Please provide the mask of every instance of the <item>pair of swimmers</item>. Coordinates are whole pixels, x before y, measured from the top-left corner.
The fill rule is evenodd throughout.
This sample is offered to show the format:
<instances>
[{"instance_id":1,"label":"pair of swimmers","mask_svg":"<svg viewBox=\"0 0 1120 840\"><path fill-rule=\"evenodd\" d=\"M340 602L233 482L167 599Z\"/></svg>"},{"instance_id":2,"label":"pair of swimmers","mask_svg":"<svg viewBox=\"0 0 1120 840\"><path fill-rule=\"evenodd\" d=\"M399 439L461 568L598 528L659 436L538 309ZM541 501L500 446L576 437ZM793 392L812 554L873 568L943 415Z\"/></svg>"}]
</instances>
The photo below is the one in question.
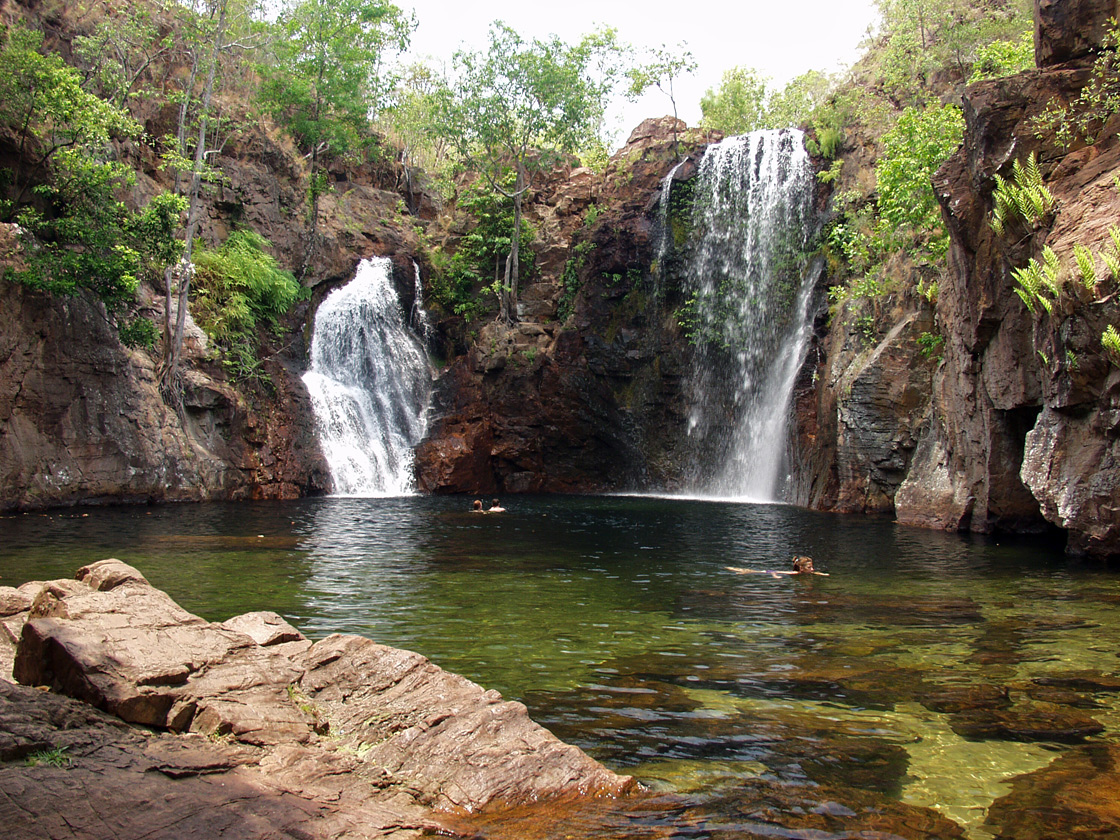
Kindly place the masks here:
<instances>
[{"instance_id":1,"label":"pair of swimmers","mask_svg":"<svg viewBox=\"0 0 1120 840\"><path fill-rule=\"evenodd\" d=\"M724 568L739 574L768 574L776 579L781 575L808 575L827 576L829 574L815 571L812 558L805 556L794 556L792 570L786 571L748 569L728 566Z\"/></svg>"},{"instance_id":2,"label":"pair of swimmers","mask_svg":"<svg viewBox=\"0 0 1120 840\"><path fill-rule=\"evenodd\" d=\"M473 504L472 512L477 513L482 513L505 512L505 508L501 507L499 500L498 498L493 499L491 508L484 510L482 501L476 499Z\"/></svg>"}]
</instances>

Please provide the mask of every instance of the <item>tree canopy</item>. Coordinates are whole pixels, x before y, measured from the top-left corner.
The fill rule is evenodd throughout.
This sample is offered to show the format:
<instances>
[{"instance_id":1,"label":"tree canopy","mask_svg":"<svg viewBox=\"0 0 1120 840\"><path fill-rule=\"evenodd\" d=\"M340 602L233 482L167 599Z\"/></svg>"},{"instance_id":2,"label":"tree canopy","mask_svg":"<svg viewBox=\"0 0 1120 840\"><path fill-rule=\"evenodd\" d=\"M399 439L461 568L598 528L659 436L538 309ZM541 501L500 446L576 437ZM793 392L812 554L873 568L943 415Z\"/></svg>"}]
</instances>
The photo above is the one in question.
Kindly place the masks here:
<instances>
[{"instance_id":1,"label":"tree canopy","mask_svg":"<svg viewBox=\"0 0 1120 840\"><path fill-rule=\"evenodd\" d=\"M567 44L554 35L546 39L526 39L499 20L491 25L486 51L461 50L454 55L454 81L442 98L438 114L438 130L496 190L514 202L513 230L520 230L522 200L536 172L554 163L561 154L572 154L596 141L609 94L619 77L624 52L611 29L585 36L576 46ZM504 285L499 294L502 317L508 320L515 318L519 276L519 239L511 233Z\"/></svg>"}]
</instances>

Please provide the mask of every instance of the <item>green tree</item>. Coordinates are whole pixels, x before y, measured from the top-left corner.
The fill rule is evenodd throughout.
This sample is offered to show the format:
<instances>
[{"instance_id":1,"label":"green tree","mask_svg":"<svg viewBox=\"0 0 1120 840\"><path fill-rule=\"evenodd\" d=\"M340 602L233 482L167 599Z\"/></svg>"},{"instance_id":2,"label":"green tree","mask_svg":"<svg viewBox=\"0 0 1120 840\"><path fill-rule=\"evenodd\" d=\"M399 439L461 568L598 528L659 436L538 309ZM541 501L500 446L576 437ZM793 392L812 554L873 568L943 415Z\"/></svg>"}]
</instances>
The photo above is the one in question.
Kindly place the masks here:
<instances>
[{"instance_id":1,"label":"green tree","mask_svg":"<svg viewBox=\"0 0 1120 840\"><path fill-rule=\"evenodd\" d=\"M113 155L112 140L137 137L140 129L127 113L81 88L81 75L58 57L39 54L43 34L18 28L4 30L0 38L0 127L12 138L16 150L14 168L3 170L4 197L0 205L5 221L15 220L34 241L27 250L27 269L11 273L17 281L58 294L71 294L82 288L94 290L110 309L121 309L132 297L142 274L161 271L164 264L175 259L174 227L183 206L172 197L156 196L140 214L129 209L117 196L118 189L130 182L131 171Z\"/></svg>"},{"instance_id":2,"label":"green tree","mask_svg":"<svg viewBox=\"0 0 1120 840\"><path fill-rule=\"evenodd\" d=\"M753 69L736 67L724 72L718 89L709 89L701 99L702 125L706 128L720 131L728 135L744 134L765 127L767 101L769 94L768 79Z\"/></svg>"},{"instance_id":3,"label":"green tree","mask_svg":"<svg viewBox=\"0 0 1120 840\"><path fill-rule=\"evenodd\" d=\"M496 191L513 201L512 231L521 230L522 202L535 174L553 164L561 154L573 154L594 141L611 88L619 74L601 72L622 54L614 40L592 34L573 47L552 36L545 40L526 40L502 22L493 22L487 51L458 51L454 58L456 85L443 96L439 114L439 131ZM520 237L511 235L500 299L500 316L509 323L515 317L519 278Z\"/></svg>"},{"instance_id":4,"label":"green tree","mask_svg":"<svg viewBox=\"0 0 1120 840\"><path fill-rule=\"evenodd\" d=\"M143 79L158 64L176 53L181 45L177 36L181 21L176 19L182 8L172 0L146 0L146 2L133 2L121 7L105 7L103 18L89 34L75 36L73 40L74 55L84 65L85 87L122 109L143 90Z\"/></svg>"},{"instance_id":5,"label":"green tree","mask_svg":"<svg viewBox=\"0 0 1120 840\"><path fill-rule=\"evenodd\" d=\"M380 116L379 126L390 138L398 150L398 158L402 166L404 186L411 203L414 199L416 170L422 170L435 181L437 188L446 196L451 192L450 149L447 139L432 129L438 124L439 105L447 90L447 81L427 63L415 63L406 68L390 96L390 103Z\"/></svg>"},{"instance_id":6,"label":"green tree","mask_svg":"<svg viewBox=\"0 0 1120 840\"><path fill-rule=\"evenodd\" d=\"M679 119L675 90L675 82L683 76L693 74L699 65L686 43L681 42L674 49L664 45L648 50L644 61L630 68L626 74L630 82L627 94L631 97L638 97L651 87L655 87L670 98L674 120ZM674 128L674 153L677 154L678 138Z\"/></svg>"},{"instance_id":7,"label":"green tree","mask_svg":"<svg viewBox=\"0 0 1120 840\"><path fill-rule=\"evenodd\" d=\"M907 235L930 236L931 251L943 253L948 240L945 234L935 235L941 223L940 210L932 185L932 177L941 164L957 149L963 136L964 122L960 109L954 105L931 105L923 109L909 108L905 110L894 127L882 136L883 152L876 167L879 196L879 213L890 239L901 242Z\"/></svg>"},{"instance_id":8,"label":"green tree","mask_svg":"<svg viewBox=\"0 0 1120 840\"><path fill-rule=\"evenodd\" d=\"M724 72L719 89L709 89L701 99L702 123L705 128L717 130L729 135L748 133L757 129L796 127L808 124L815 113L826 101L833 87L833 79L818 71L810 71L794 79L779 91L772 90L767 79L753 69L737 67Z\"/></svg>"},{"instance_id":9,"label":"green tree","mask_svg":"<svg viewBox=\"0 0 1120 840\"><path fill-rule=\"evenodd\" d=\"M265 68L261 94L263 104L291 134L309 161L311 182L309 190L309 240L301 275L305 273L314 250L318 223L319 198L328 187L322 164L325 157L356 153L373 140L369 116L377 111L393 80L381 71L387 54L406 49L416 23L388 0L290 0L278 20L280 36L274 45L273 62Z\"/></svg>"}]
</instances>

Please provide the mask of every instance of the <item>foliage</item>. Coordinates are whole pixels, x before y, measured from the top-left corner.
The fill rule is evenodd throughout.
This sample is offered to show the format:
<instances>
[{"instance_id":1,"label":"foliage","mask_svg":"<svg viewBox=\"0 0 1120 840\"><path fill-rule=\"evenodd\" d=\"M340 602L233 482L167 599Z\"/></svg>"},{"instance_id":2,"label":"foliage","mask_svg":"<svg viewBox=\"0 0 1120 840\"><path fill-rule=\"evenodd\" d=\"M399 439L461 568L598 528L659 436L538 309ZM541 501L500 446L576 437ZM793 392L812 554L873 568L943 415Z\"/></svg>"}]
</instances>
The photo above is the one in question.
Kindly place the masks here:
<instances>
[{"instance_id":1,"label":"foliage","mask_svg":"<svg viewBox=\"0 0 1120 840\"><path fill-rule=\"evenodd\" d=\"M120 341L127 347L149 349L154 347L159 337L159 331L154 322L145 317L136 317L122 326L119 331Z\"/></svg>"},{"instance_id":2,"label":"foliage","mask_svg":"<svg viewBox=\"0 0 1120 840\"><path fill-rule=\"evenodd\" d=\"M177 48L177 32L182 26L178 20L175 26L168 26L165 17L181 8L171 0L150 0L145 3L128 3L122 9L106 5L103 17L89 34L74 36L73 43L75 57L85 66L83 86L118 107L125 108L129 101L142 95L145 91L142 82L153 70L156 63L172 55Z\"/></svg>"},{"instance_id":3,"label":"foliage","mask_svg":"<svg viewBox=\"0 0 1120 840\"><path fill-rule=\"evenodd\" d=\"M724 72L718 90L709 89L701 99L702 127L717 130L729 135L739 135L764 127L768 92L768 80L755 70L736 67Z\"/></svg>"},{"instance_id":4,"label":"foliage","mask_svg":"<svg viewBox=\"0 0 1120 840\"><path fill-rule=\"evenodd\" d=\"M882 22L882 40L880 69L881 85L885 94L899 107L921 107L931 101L931 83L937 74L947 71L966 79L980 56L980 50L996 41L1007 40L1018 42L1032 24L1030 4L1024 1L975 3L970 0L876 0Z\"/></svg>"},{"instance_id":5,"label":"foliage","mask_svg":"<svg viewBox=\"0 0 1120 840\"><path fill-rule=\"evenodd\" d=\"M558 307L558 319L563 322L574 312L574 303L582 285L580 274L586 263L587 256L595 247L595 243L588 241L583 241L573 246L573 256L566 262L562 276L563 292Z\"/></svg>"},{"instance_id":6,"label":"foliage","mask_svg":"<svg viewBox=\"0 0 1120 840\"><path fill-rule=\"evenodd\" d=\"M1016 40L998 40L979 46L976 51L976 57L969 80L969 84L988 79L993 79L1017 74L1035 67L1033 32L1026 31Z\"/></svg>"},{"instance_id":7,"label":"foliage","mask_svg":"<svg viewBox=\"0 0 1120 840\"><path fill-rule=\"evenodd\" d=\"M942 357L942 351L945 339L943 335L935 334L927 332L922 332L918 339L918 344L922 355L927 359L933 359L940 360Z\"/></svg>"},{"instance_id":8,"label":"foliage","mask_svg":"<svg viewBox=\"0 0 1120 840\"><path fill-rule=\"evenodd\" d=\"M67 754L68 747L64 746L34 752L27 756L26 763L30 767L39 766L46 766L60 768L68 767L72 765L72 760Z\"/></svg>"},{"instance_id":9,"label":"foliage","mask_svg":"<svg viewBox=\"0 0 1120 840\"><path fill-rule=\"evenodd\" d=\"M440 102L438 130L486 179L494 190L513 201L513 217L509 231L521 230L521 201L536 173L555 162L561 155L572 154L593 143L601 124L609 94L620 77L624 52L611 29L591 34L572 47L554 36L546 40L527 40L501 22L492 23L487 52L458 51L454 58L457 79L454 91L447 91ZM520 236L510 236L505 278L499 291L501 316L509 321L516 310L521 255Z\"/></svg>"},{"instance_id":10,"label":"foliage","mask_svg":"<svg viewBox=\"0 0 1120 840\"><path fill-rule=\"evenodd\" d=\"M1120 333L1113 324L1108 324L1101 338L1102 345L1107 352L1114 363L1120 366Z\"/></svg>"},{"instance_id":11,"label":"foliage","mask_svg":"<svg viewBox=\"0 0 1120 840\"><path fill-rule=\"evenodd\" d=\"M931 182L933 174L959 145L963 134L964 124L960 109L953 105L940 106L932 105L922 109L906 108L895 127L882 137L883 153L875 167L879 193L879 213L886 229L883 234L891 241L898 242L903 235L912 234L928 238L929 253L943 255L947 247L947 233L939 230L941 225L940 210Z\"/></svg>"},{"instance_id":12,"label":"foliage","mask_svg":"<svg viewBox=\"0 0 1120 840\"><path fill-rule=\"evenodd\" d=\"M218 249L196 247L194 258L194 312L199 324L227 353L227 364L236 375L243 377L256 370L255 351L257 340L256 331L259 324L275 328L279 320L305 292L290 272L280 269L273 257L265 251L272 244L258 233L241 229L232 233Z\"/></svg>"},{"instance_id":13,"label":"foliage","mask_svg":"<svg viewBox=\"0 0 1120 840\"><path fill-rule=\"evenodd\" d=\"M681 76L694 74L699 64L685 43L681 42L672 49L663 43L660 47L648 50L644 62L627 70L626 74L630 83L628 92L631 97L639 96L651 87L655 87L669 97L673 110L673 116L677 119L678 113L674 85Z\"/></svg>"},{"instance_id":14,"label":"foliage","mask_svg":"<svg viewBox=\"0 0 1120 840\"><path fill-rule=\"evenodd\" d=\"M446 309L470 321L483 310L476 297L476 291L483 287L497 295L501 287L501 271L505 257L510 249L510 233L513 223L513 208L511 200L483 183L477 182L460 195L456 206L477 220L474 229L459 239L457 250L434 279L433 298ZM522 218L520 244L522 263L526 276L531 276L534 266L534 258L530 247L536 234L527 220Z\"/></svg>"},{"instance_id":15,"label":"foliage","mask_svg":"<svg viewBox=\"0 0 1120 840\"><path fill-rule=\"evenodd\" d=\"M418 62L406 67L389 96L387 107L378 115L378 126L399 150L398 157L404 168L406 191L413 188L413 168L424 170L430 184L445 198L449 198L453 191L452 163L448 141L433 129L438 123L439 105L447 90L447 80L429 64Z\"/></svg>"},{"instance_id":16,"label":"foliage","mask_svg":"<svg viewBox=\"0 0 1120 840\"><path fill-rule=\"evenodd\" d=\"M993 231L1002 237L1008 222L1020 218L1036 228L1053 212L1055 200L1043 181L1036 155L1032 151L1025 166L1019 159L1014 160L1011 181L1004 180L998 173L994 176L996 187L993 193L994 204L989 224Z\"/></svg>"},{"instance_id":17,"label":"foliage","mask_svg":"<svg viewBox=\"0 0 1120 840\"><path fill-rule=\"evenodd\" d=\"M44 56L38 52L42 42L42 33L19 28L5 28L0 33L0 127L13 133L18 155L15 171L9 171L9 190L0 209L5 220L10 221L29 198L29 192L34 185L52 182L52 167L61 171L54 182L60 191L80 176L106 183L122 178L126 171L123 165L109 160L106 152L112 138L137 136L141 128L126 113L82 89L80 75L55 55Z\"/></svg>"},{"instance_id":18,"label":"foliage","mask_svg":"<svg viewBox=\"0 0 1120 840\"><path fill-rule=\"evenodd\" d=\"M1011 270L1016 283L1015 291L1032 314L1041 309L1048 313L1052 312L1053 302L1061 295L1060 262L1055 252L1049 245L1043 249L1043 258L1041 262L1032 257L1027 266Z\"/></svg>"},{"instance_id":19,"label":"foliage","mask_svg":"<svg viewBox=\"0 0 1120 840\"><path fill-rule=\"evenodd\" d=\"M370 143L369 114L377 111L387 90L387 80L380 70L388 52L406 49L415 22L387 0L289 0L278 21L281 37L274 43L274 62L265 67L260 94L263 104L293 136L301 149L315 160L327 151L339 156L357 151Z\"/></svg>"},{"instance_id":20,"label":"foliage","mask_svg":"<svg viewBox=\"0 0 1120 840\"><path fill-rule=\"evenodd\" d=\"M18 221L25 234L27 268L10 273L18 282L58 294L71 294L84 287L93 290L111 308L119 308L130 300L142 276L156 277L179 256L174 235L183 204L172 196L156 196L142 212L131 211L116 197L117 190L131 181L131 171L112 155L112 139L135 137L140 128L124 111L83 90L79 73L56 57L38 54L42 33L12 29L4 31L0 59L0 126L13 133L19 146L15 172L7 172L9 188L3 202L3 218Z\"/></svg>"},{"instance_id":21,"label":"foliage","mask_svg":"<svg viewBox=\"0 0 1120 840\"><path fill-rule=\"evenodd\" d=\"M1120 28L1114 20L1107 33L1100 52L1095 60L1088 83L1074 99L1067 104L1056 98L1051 100L1044 111L1031 121L1031 128L1041 140L1053 134L1059 143L1067 148L1079 141L1092 145L1108 120L1120 111Z\"/></svg>"},{"instance_id":22,"label":"foliage","mask_svg":"<svg viewBox=\"0 0 1120 840\"><path fill-rule=\"evenodd\" d=\"M827 145L826 157L834 157L843 134L841 126L822 109L834 85L830 77L818 71L810 71L792 80L781 90L772 90L767 79L754 70L736 67L724 72L719 90L709 89L701 99L702 126L728 134L742 134L759 129L795 127L814 123L822 149Z\"/></svg>"},{"instance_id":23,"label":"foliage","mask_svg":"<svg viewBox=\"0 0 1120 840\"><path fill-rule=\"evenodd\" d=\"M1016 283L1015 291L1033 315L1040 310L1051 313L1054 304L1068 288L1064 280L1060 259L1050 245L1043 248L1042 261L1032 258L1026 266L1011 269ZM1074 244L1070 274L1076 279L1071 296L1095 298L1098 294L1101 283L1110 280L1114 283L1120 282L1120 227L1114 225L1109 231L1110 241L1097 255L1082 243ZM1097 256L1101 257L1107 275L1101 275L1097 269Z\"/></svg>"}]
</instances>

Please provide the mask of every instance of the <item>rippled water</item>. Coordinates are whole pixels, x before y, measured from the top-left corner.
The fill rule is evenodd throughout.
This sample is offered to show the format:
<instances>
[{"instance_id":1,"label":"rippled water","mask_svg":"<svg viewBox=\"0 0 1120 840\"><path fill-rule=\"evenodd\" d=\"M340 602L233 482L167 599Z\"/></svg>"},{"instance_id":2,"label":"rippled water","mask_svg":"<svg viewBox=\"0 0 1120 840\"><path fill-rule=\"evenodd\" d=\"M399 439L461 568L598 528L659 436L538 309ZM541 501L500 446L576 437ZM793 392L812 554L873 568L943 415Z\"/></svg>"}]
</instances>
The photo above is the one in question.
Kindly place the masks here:
<instances>
[{"instance_id":1,"label":"rippled water","mask_svg":"<svg viewBox=\"0 0 1120 840\"><path fill-rule=\"evenodd\" d=\"M1120 646L1120 577L1064 558L1058 546L1032 541L1015 544L903 528L888 520L816 514L788 507L630 497L510 497L504 515L472 515L467 498L326 499L287 503L113 508L0 518L0 584L70 576L84 563L113 555L134 565L187 608L215 621L249 610L276 609L312 637L349 631L413 650L529 706L534 718L619 771L635 775L659 794L638 807L603 803L562 826L508 819L484 828L486 837L967 837L990 838L999 828L985 823L988 805L1008 792L1010 777L1045 766L1083 736L1086 722L1106 727L1090 741L1114 740L1120 728L1116 690L1085 684L1085 675L1114 675ZM725 567L786 568L792 554L810 554L829 576L808 579L735 574ZM1066 725L1052 732L995 731L988 716L993 707Z\"/></svg>"}]
</instances>

